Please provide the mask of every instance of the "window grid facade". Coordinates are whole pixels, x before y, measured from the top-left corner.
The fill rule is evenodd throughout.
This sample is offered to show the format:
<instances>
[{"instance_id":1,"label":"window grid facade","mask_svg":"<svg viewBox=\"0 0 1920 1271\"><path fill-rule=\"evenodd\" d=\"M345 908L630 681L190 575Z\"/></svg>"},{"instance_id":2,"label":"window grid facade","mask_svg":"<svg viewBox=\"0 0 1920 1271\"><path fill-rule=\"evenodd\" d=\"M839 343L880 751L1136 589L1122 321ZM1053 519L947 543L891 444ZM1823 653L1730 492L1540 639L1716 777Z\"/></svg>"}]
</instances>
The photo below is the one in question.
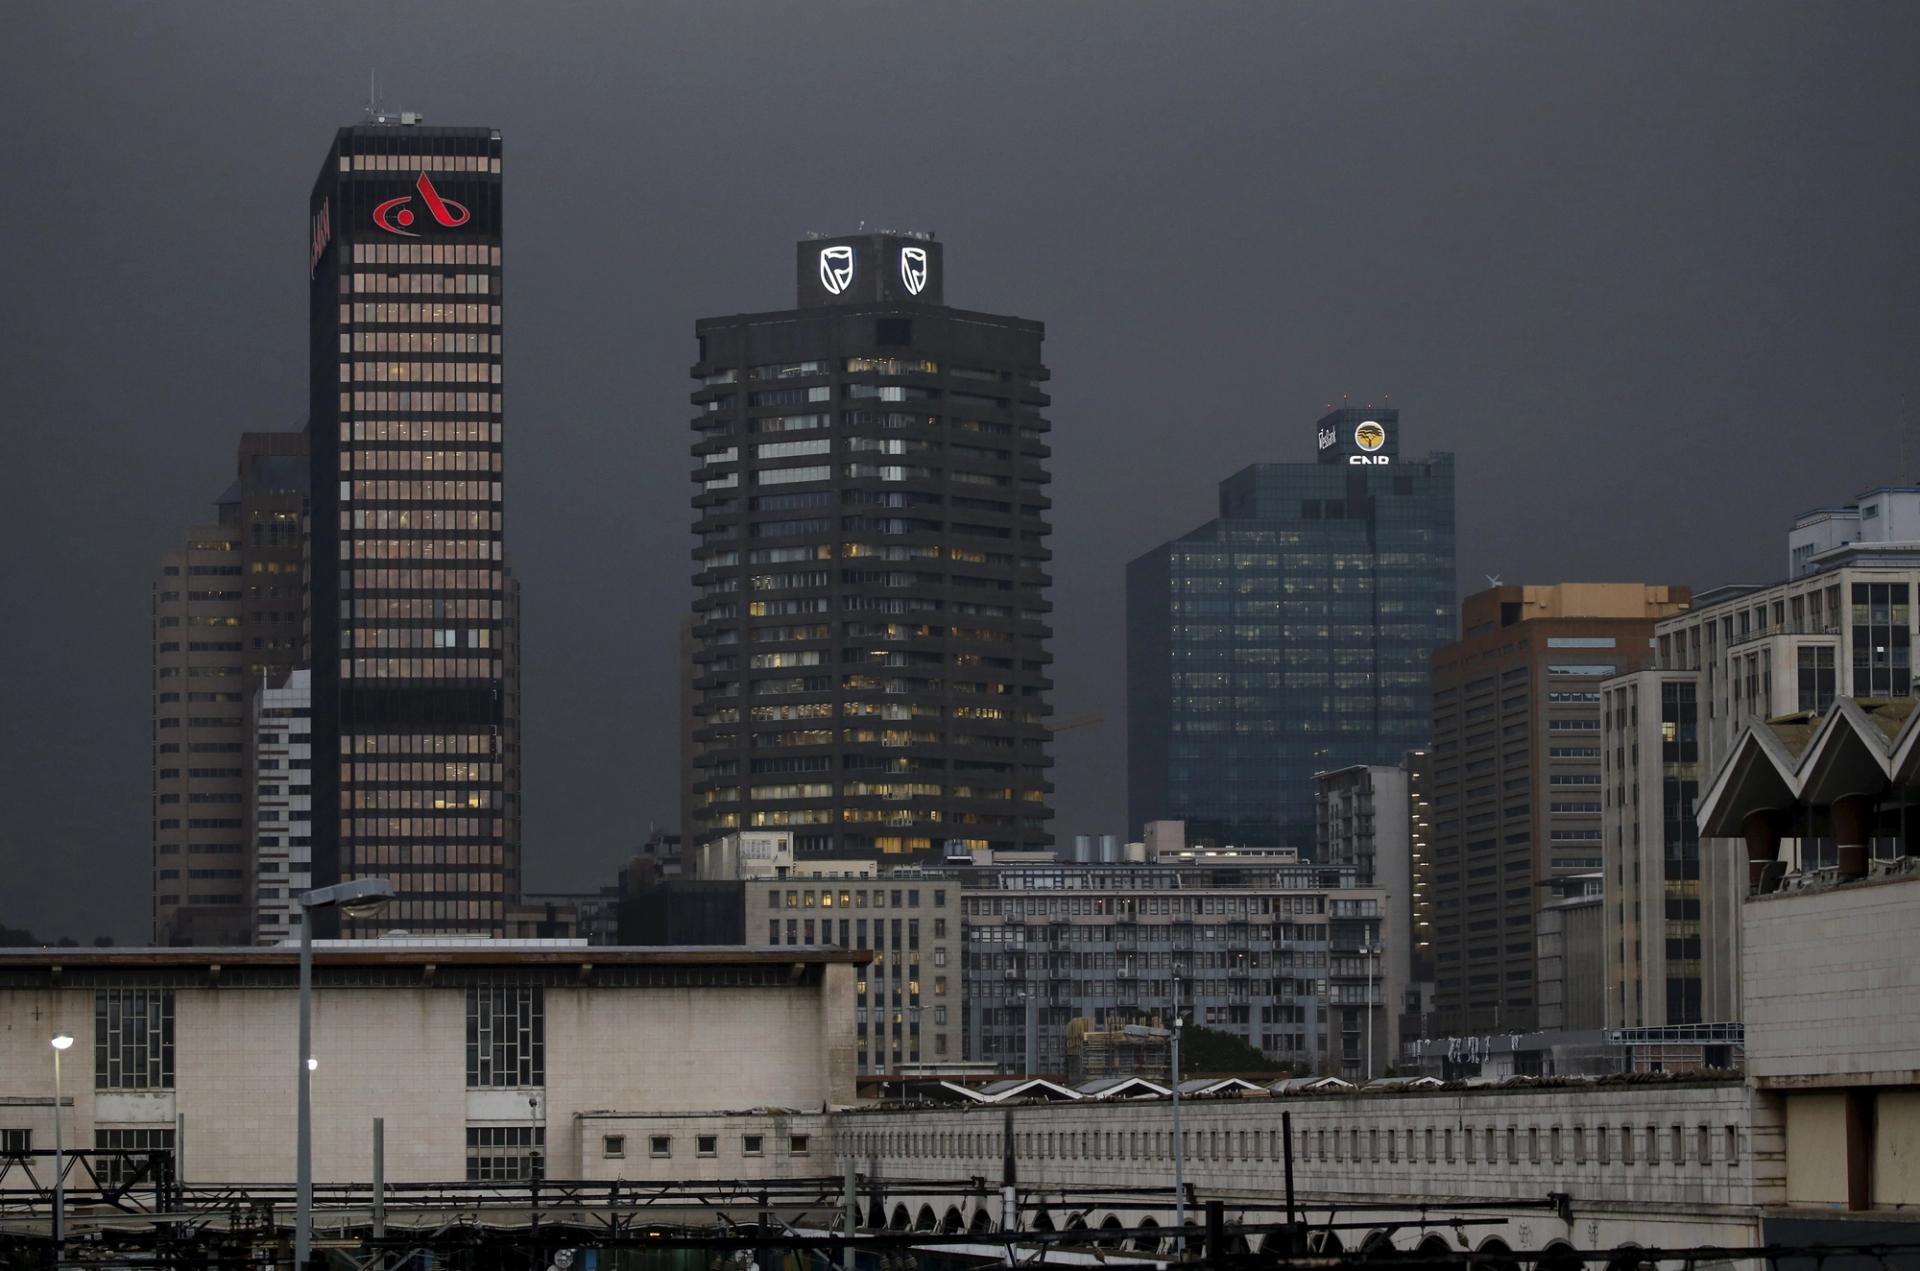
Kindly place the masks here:
<instances>
[{"instance_id":1,"label":"window grid facade","mask_svg":"<svg viewBox=\"0 0 1920 1271\"><path fill-rule=\"evenodd\" d=\"M519 892L516 601L503 549L501 144L493 131L375 123L340 130L313 193L313 557L315 744L314 884L366 876L389 878L401 894L373 925L344 921L349 933L394 925L425 932L502 932L506 905ZM340 920L329 912L315 917L323 929Z\"/></svg>"},{"instance_id":2,"label":"window grid facade","mask_svg":"<svg viewBox=\"0 0 1920 1271\"><path fill-rule=\"evenodd\" d=\"M467 1126L466 1131L466 1180L472 1182L523 1182L544 1176L544 1126Z\"/></svg>"},{"instance_id":3,"label":"window grid facade","mask_svg":"<svg viewBox=\"0 0 1920 1271\"><path fill-rule=\"evenodd\" d=\"M103 1091L172 1089L174 1082L174 994L167 990L120 988L95 991L95 1089Z\"/></svg>"},{"instance_id":4,"label":"window grid facade","mask_svg":"<svg viewBox=\"0 0 1920 1271\"><path fill-rule=\"evenodd\" d=\"M544 990L537 986L471 986L466 990L467 1084L469 1088L544 1086L545 1082L544 1017Z\"/></svg>"}]
</instances>

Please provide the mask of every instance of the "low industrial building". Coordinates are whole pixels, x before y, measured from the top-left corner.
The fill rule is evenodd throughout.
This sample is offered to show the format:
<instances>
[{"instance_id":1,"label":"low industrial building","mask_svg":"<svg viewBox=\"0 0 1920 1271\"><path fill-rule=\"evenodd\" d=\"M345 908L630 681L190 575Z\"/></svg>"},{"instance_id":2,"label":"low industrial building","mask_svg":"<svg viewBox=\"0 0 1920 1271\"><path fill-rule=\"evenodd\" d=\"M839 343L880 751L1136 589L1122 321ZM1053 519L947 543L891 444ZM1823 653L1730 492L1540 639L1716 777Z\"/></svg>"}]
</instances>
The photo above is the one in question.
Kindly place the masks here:
<instances>
[{"instance_id":1,"label":"low industrial building","mask_svg":"<svg viewBox=\"0 0 1920 1271\"><path fill-rule=\"evenodd\" d=\"M650 1137L666 1132L678 1177L719 1156L701 1151L702 1125L761 1108L820 1111L854 1102L852 981L867 955L831 948L628 949L564 941L440 940L325 941L314 953L314 1180L322 1183L368 1180L374 1118L385 1121L385 1176L392 1182L599 1176L621 1157L620 1136L645 1160ZM23 1152L53 1147L55 1035L66 1034L62 1135L68 1147L178 1151L184 1180L286 1180L293 1177L298 955L292 948L0 950L0 1145ZM765 1159L776 1163L809 1154L805 1138L763 1137ZM641 1132L639 1114L685 1127Z\"/></svg>"}]
</instances>

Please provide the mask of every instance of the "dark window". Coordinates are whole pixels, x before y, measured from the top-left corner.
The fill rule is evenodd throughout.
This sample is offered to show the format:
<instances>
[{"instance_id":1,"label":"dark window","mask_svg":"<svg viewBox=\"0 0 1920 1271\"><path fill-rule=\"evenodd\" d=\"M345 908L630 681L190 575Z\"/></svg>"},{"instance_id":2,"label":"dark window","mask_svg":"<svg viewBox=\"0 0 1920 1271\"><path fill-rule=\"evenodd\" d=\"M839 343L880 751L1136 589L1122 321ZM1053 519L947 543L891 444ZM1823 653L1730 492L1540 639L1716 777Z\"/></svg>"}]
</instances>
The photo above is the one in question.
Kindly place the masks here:
<instances>
[{"instance_id":1,"label":"dark window","mask_svg":"<svg viewBox=\"0 0 1920 1271\"><path fill-rule=\"evenodd\" d=\"M466 1181L525 1181L543 1176L544 1126L468 1126L466 1130Z\"/></svg>"},{"instance_id":2,"label":"dark window","mask_svg":"<svg viewBox=\"0 0 1920 1271\"><path fill-rule=\"evenodd\" d=\"M913 343L913 325L911 319L889 318L875 320L875 343L881 346L905 346Z\"/></svg>"},{"instance_id":3,"label":"dark window","mask_svg":"<svg viewBox=\"0 0 1920 1271\"><path fill-rule=\"evenodd\" d=\"M166 989L108 989L95 992L95 1088L99 1090L172 1089L174 1082L174 993Z\"/></svg>"},{"instance_id":4,"label":"dark window","mask_svg":"<svg viewBox=\"0 0 1920 1271\"><path fill-rule=\"evenodd\" d=\"M466 1052L468 1088L544 1086L544 1011L543 990L537 986L471 985L466 992Z\"/></svg>"},{"instance_id":5,"label":"dark window","mask_svg":"<svg viewBox=\"0 0 1920 1271\"><path fill-rule=\"evenodd\" d=\"M175 1146L174 1131L170 1129L95 1129L95 1150L133 1153L172 1152ZM142 1165L138 1160L120 1159L95 1159L94 1171L102 1186L110 1187L117 1186L131 1179Z\"/></svg>"}]
</instances>

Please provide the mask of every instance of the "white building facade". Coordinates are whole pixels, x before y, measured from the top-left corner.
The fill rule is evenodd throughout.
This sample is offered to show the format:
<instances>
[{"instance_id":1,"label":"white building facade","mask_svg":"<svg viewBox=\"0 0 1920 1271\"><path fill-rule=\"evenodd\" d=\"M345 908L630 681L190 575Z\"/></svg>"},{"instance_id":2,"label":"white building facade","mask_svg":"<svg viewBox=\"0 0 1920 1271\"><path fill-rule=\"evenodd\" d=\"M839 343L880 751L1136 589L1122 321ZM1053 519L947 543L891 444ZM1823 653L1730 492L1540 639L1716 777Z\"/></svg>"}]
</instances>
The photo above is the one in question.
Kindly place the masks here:
<instances>
[{"instance_id":1,"label":"white building facade","mask_svg":"<svg viewBox=\"0 0 1920 1271\"><path fill-rule=\"evenodd\" d=\"M1859 541L1848 517L1920 535L1910 504L1920 501L1920 491L1884 490L1861 495L1857 505L1808 513L1789 536L1795 577L1771 586L1728 586L1697 594L1692 611L1657 624L1653 667L1603 683L1603 869L1606 875L1606 1021L1609 1027L1651 1027L1737 1020L1740 1007L1739 914L1747 886L1736 843L1702 843L1695 822L1698 800L1739 737L1754 723L1795 714L1817 719L1841 696L1900 700L1911 696L1916 597L1920 595L1920 541Z\"/></svg>"},{"instance_id":2,"label":"white building facade","mask_svg":"<svg viewBox=\"0 0 1920 1271\"><path fill-rule=\"evenodd\" d=\"M251 774L253 779L252 830L255 853L255 935L257 944L270 945L298 937L299 907L296 897L311 888L312 809L311 798L311 672L301 669L290 672L283 684L262 689L254 697Z\"/></svg>"}]
</instances>

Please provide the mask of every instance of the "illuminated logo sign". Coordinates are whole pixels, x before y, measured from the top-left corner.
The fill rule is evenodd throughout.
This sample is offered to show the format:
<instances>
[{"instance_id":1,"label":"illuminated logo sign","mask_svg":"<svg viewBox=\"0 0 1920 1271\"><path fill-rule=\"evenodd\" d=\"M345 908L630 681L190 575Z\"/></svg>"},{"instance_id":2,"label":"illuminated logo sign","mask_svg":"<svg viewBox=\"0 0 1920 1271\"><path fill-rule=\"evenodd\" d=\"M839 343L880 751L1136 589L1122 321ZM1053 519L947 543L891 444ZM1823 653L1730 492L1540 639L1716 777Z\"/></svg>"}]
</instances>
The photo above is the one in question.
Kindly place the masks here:
<instances>
[{"instance_id":1,"label":"illuminated logo sign","mask_svg":"<svg viewBox=\"0 0 1920 1271\"><path fill-rule=\"evenodd\" d=\"M323 200L322 208L311 217L310 258L310 279L313 275L331 239L330 210L330 200Z\"/></svg>"},{"instance_id":2,"label":"illuminated logo sign","mask_svg":"<svg viewBox=\"0 0 1920 1271\"><path fill-rule=\"evenodd\" d=\"M916 296L921 293L928 279L929 264L927 251L923 248L910 246L902 249L900 256L900 272L902 280L909 293Z\"/></svg>"},{"instance_id":3,"label":"illuminated logo sign","mask_svg":"<svg viewBox=\"0 0 1920 1271\"><path fill-rule=\"evenodd\" d=\"M1374 454L1385 445L1386 435L1384 427L1376 421L1365 421L1357 426L1354 433L1354 444L1365 453L1349 456L1349 463L1360 465L1387 465L1390 461L1390 456Z\"/></svg>"},{"instance_id":4,"label":"illuminated logo sign","mask_svg":"<svg viewBox=\"0 0 1920 1271\"><path fill-rule=\"evenodd\" d=\"M1333 447L1337 440L1337 430L1331 426L1324 426L1318 429L1318 449L1323 450Z\"/></svg>"},{"instance_id":5,"label":"illuminated logo sign","mask_svg":"<svg viewBox=\"0 0 1920 1271\"><path fill-rule=\"evenodd\" d=\"M822 249L819 258L819 274L821 283L830 294L840 295L852 281L854 271L854 248L843 245Z\"/></svg>"},{"instance_id":6,"label":"illuminated logo sign","mask_svg":"<svg viewBox=\"0 0 1920 1271\"><path fill-rule=\"evenodd\" d=\"M470 212L463 204L440 197L426 173L421 172L415 187L431 217L442 227L452 228L465 224L470 218ZM412 225L416 219L414 211L407 206L414 196L409 195L385 201L373 209L372 218L376 226L389 233L404 236L419 236L405 227Z\"/></svg>"}]
</instances>

